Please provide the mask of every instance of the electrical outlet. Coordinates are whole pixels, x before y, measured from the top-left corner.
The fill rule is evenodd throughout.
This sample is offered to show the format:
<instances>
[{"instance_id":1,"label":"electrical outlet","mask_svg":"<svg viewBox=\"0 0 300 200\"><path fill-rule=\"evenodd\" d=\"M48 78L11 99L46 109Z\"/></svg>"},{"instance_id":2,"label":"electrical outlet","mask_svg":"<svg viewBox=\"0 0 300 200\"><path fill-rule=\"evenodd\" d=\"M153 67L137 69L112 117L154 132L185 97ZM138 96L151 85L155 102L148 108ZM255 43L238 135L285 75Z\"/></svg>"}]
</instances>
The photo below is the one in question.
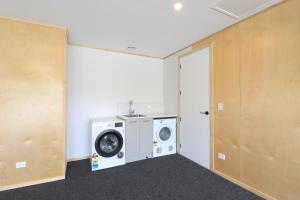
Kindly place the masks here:
<instances>
[{"instance_id":1,"label":"electrical outlet","mask_svg":"<svg viewBox=\"0 0 300 200\"><path fill-rule=\"evenodd\" d=\"M223 153L218 153L218 159L222 160L226 160L226 155Z\"/></svg>"},{"instance_id":2,"label":"electrical outlet","mask_svg":"<svg viewBox=\"0 0 300 200\"><path fill-rule=\"evenodd\" d=\"M23 162L16 162L16 169L25 168L26 168L26 161L21 161Z\"/></svg>"}]
</instances>

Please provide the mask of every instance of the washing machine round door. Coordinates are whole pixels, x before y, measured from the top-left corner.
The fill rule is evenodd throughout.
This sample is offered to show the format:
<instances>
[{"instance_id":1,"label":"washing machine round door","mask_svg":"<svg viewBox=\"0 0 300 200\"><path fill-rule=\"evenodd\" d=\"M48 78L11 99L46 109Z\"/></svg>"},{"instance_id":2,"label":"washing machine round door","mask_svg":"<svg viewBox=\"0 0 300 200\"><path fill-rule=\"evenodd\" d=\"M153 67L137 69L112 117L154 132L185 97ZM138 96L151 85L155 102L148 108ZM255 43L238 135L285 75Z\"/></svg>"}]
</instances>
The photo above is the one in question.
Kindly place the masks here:
<instances>
[{"instance_id":1,"label":"washing machine round door","mask_svg":"<svg viewBox=\"0 0 300 200\"><path fill-rule=\"evenodd\" d=\"M95 148L98 154L103 157L112 157L118 154L120 151L123 145L123 138L121 134L118 131L114 130L106 130L98 135L95 142Z\"/></svg>"},{"instance_id":2,"label":"washing machine round door","mask_svg":"<svg viewBox=\"0 0 300 200\"><path fill-rule=\"evenodd\" d=\"M169 127L163 126L165 127L160 128L158 133L158 137L161 142L168 142L170 139L172 135L172 131Z\"/></svg>"}]
</instances>

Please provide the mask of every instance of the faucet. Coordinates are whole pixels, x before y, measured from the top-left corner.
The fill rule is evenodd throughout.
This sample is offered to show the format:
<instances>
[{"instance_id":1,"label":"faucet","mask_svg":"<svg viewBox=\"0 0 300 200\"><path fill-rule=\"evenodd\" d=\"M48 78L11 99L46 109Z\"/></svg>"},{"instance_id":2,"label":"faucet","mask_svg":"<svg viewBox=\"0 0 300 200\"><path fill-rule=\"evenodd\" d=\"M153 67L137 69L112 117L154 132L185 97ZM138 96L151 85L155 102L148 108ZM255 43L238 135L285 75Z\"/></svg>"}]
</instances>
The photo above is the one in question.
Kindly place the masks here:
<instances>
[{"instance_id":1,"label":"faucet","mask_svg":"<svg viewBox=\"0 0 300 200\"><path fill-rule=\"evenodd\" d=\"M129 115L131 115L135 112L132 107L133 107L133 100L130 100L129 103Z\"/></svg>"}]
</instances>

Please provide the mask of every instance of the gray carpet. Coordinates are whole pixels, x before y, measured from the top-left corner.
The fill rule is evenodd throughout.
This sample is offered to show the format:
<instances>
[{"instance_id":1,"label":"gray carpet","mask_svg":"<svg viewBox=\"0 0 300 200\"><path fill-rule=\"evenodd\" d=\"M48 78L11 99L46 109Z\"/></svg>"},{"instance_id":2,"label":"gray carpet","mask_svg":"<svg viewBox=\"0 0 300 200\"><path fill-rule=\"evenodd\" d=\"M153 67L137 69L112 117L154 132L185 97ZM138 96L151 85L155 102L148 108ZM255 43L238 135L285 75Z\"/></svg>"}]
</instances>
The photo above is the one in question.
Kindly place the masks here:
<instances>
[{"instance_id":1,"label":"gray carpet","mask_svg":"<svg viewBox=\"0 0 300 200\"><path fill-rule=\"evenodd\" d=\"M0 192L0 199L3 200L262 200L262 199L234 184L214 174L198 165L183 157L178 155L173 155L136 162L121 166L95 172L90 171L88 160L73 162L68 164L67 176L66 180L49 183L8 191Z\"/></svg>"}]
</instances>

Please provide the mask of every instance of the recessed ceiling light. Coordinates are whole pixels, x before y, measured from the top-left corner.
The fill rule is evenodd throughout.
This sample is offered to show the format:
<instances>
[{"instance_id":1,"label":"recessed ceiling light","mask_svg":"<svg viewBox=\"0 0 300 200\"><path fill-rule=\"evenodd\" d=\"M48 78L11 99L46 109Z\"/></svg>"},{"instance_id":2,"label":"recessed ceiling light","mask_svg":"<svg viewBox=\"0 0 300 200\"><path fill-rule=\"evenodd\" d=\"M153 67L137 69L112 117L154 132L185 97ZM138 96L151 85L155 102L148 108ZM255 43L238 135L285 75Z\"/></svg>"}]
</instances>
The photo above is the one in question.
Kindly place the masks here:
<instances>
[{"instance_id":1,"label":"recessed ceiling light","mask_svg":"<svg viewBox=\"0 0 300 200\"><path fill-rule=\"evenodd\" d=\"M183 6L181 2L178 2L174 4L174 8L176 11L180 11L181 10Z\"/></svg>"},{"instance_id":2,"label":"recessed ceiling light","mask_svg":"<svg viewBox=\"0 0 300 200\"><path fill-rule=\"evenodd\" d=\"M128 50L136 50L136 47L132 46L128 46L127 49Z\"/></svg>"}]
</instances>

